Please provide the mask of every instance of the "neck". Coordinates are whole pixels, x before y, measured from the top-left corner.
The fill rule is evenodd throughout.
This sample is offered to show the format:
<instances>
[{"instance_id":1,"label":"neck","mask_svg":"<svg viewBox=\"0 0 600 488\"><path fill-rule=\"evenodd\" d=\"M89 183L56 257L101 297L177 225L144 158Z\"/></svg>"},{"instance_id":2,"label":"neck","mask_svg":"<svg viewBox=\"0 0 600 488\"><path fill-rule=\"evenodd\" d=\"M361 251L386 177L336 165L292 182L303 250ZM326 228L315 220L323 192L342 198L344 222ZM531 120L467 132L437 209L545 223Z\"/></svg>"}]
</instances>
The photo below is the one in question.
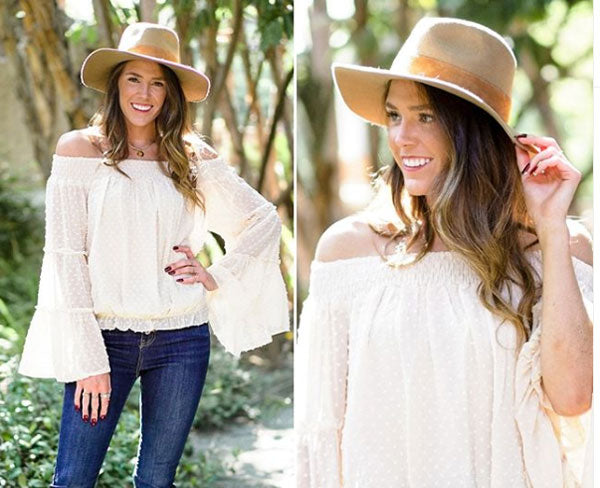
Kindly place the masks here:
<instances>
[{"instance_id":1,"label":"neck","mask_svg":"<svg viewBox=\"0 0 600 488\"><path fill-rule=\"evenodd\" d=\"M135 146L140 147L145 146L155 141L156 137L156 131L154 122L143 127L135 126L127 123L127 139L129 143Z\"/></svg>"}]
</instances>

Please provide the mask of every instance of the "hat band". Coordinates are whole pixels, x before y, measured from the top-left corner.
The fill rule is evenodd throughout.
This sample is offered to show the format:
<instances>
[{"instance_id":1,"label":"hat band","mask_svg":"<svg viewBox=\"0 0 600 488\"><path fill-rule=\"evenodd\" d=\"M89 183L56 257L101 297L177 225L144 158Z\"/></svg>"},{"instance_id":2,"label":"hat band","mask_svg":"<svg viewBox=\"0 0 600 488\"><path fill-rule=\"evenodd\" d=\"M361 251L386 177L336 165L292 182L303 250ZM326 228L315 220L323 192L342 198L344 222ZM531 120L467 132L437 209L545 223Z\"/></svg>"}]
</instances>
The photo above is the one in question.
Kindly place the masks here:
<instances>
[{"instance_id":1,"label":"hat band","mask_svg":"<svg viewBox=\"0 0 600 488\"><path fill-rule=\"evenodd\" d=\"M444 81L456 85L469 91L480 98L493 109L507 124L510 115L511 105L511 99L502 91L492 84L473 74L451 64L432 58L425 56L413 57L408 66L408 70L411 74L429 77Z\"/></svg>"},{"instance_id":2,"label":"hat band","mask_svg":"<svg viewBox=\"0 0 600 488\"><path fill-rule=\"evenodd\" d=\"M139 54L156 58L164 59L164 60L176 63L179 63L179 56L175 55L171 52L164 49L153 46L145 45L137 45L125 50L128 52Z\"/></svg>"}]
</instances>

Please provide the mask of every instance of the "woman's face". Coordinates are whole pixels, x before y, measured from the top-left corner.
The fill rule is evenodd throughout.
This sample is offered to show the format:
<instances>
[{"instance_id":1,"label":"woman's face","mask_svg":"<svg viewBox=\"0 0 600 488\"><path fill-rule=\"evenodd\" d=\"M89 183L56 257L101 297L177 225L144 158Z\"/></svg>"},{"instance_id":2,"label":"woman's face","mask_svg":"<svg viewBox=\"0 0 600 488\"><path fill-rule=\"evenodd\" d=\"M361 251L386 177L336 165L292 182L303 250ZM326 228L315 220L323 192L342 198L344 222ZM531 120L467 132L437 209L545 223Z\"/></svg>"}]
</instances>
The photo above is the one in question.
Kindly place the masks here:
<instances>
[{"instance_id":1,"label":"woman's face","mask_svg":"<svg viewBox=\"0 0 600 488\"><path fill-rule=\"evenodd\" d=\"M128 123L135 126L144 127L153 122L160 112L166 96L166 82L159 64L155 62L143 60L134 60L126 63L118 81L120 107Z\"/></svg>"},{"instance_id":2,"label":"woman's face","mask_svg":"<svg viewBox=\"0 0 600 488\"><path fill-rule=\"evenodd\" d=\"M392 80L384 107L387 115L388 143L391 151L404 177L405 187L411 196L430 196L432 185L436 177L447 163L450 146L444 133L443 129L427 99L415 82L404 80Z\"/></svg>"}]
</instances>

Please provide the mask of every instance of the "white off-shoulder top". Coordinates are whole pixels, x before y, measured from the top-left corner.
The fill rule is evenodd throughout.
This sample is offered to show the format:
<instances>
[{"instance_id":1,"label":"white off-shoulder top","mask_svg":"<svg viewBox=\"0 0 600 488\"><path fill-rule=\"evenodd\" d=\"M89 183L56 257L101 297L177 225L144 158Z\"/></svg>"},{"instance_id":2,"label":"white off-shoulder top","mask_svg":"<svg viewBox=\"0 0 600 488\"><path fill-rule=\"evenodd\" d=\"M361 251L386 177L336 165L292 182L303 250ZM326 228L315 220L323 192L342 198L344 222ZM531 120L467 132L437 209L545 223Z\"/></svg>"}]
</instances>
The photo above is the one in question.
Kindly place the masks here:
<instances>
[{"instance_id":1,"label":"white off-shoulder top","mask_svg":"<svg viewBox=\"0 0 600 488\"><path fill-rule=\"evenodd\" d=\"M131 179L103 163L101 158L55 156L46 189L46 235L37 306L29 328L19 368L21 374L69 382L111 370L100 329L132 330L142 332L181 328L208 322L219 341L234 355L270 342L272 335L289 329L287 296L279 265L281 223L274 206L246 183L220 158L191 162L191 170L204 197L205 211L198 207L191 211L171 179L161 171L160 162L129 159L121 162L120 167ZM171 249L176 245L189 245L195 254L200 251L209 230L225 238L226 254L208 268L218 285L218 290L207 292L202 284L180 284L175 279L186 275L170 276L163 268L186 256Z\"/></svg>"},{"instance_id":2,"label":"white off-shoulder top","mask_svg":"<svg viewBox=\"0 0 600 488\"><path fill-rule=\"evenodd\" d=\"M295 407L298 448L297 476L299 488L455 488L573 488L579 485L590 414L566 419L555 414L541 386L540 348L541 324L541 301L535 304L532 337L517 351L515 326L502 321L483 307L477 295L478 277L456 252L433 252L406 268L391 268L378 256L361 257L324 263L312 262L309 294L300 320L295 377ZM572 261L590 318L592 303L592 268L578 259ZM541 276L541 253L531 252L532 263Z\"/></svg>"}]
</instances>

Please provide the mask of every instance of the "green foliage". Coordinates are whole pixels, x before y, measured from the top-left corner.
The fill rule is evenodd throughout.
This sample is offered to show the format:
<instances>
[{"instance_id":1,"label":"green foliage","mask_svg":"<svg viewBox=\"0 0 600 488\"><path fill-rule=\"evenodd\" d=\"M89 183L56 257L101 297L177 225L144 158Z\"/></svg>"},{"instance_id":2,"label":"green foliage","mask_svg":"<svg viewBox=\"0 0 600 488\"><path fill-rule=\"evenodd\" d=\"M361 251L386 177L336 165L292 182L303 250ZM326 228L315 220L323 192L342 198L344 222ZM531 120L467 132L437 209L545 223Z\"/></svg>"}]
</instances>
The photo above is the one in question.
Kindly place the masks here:
<instances>
[{"instance_id":1,"label":"green foliage","mask_svg":"<svg viewBox=\"0 0 600 488\"><path fill-rule=\"evenodd\" d=\"M12 190L17 183L17 179L8 173L7 167L0 166L0 223L0 259L11 260L24 255L29 255L43 240L43 221L39 211L22 193Z\"/></svg>"},{"instance_id":2,"label":"green foliage","mask_svg":"<svg viewBox=\"0 0 600 488\"><path fill-rule=\"evenodd\" d=\"M256 373L243 368L238 360L226 352L220 347L213 347L211 351L211 357L205 385L199 409L194 420L194 427L198 429L206 429L223 427L231 418L238 417L255 418L259 410L257 406L258 399L253 396L253 384L257 378Z\"/></svg>"}]
</instances>

